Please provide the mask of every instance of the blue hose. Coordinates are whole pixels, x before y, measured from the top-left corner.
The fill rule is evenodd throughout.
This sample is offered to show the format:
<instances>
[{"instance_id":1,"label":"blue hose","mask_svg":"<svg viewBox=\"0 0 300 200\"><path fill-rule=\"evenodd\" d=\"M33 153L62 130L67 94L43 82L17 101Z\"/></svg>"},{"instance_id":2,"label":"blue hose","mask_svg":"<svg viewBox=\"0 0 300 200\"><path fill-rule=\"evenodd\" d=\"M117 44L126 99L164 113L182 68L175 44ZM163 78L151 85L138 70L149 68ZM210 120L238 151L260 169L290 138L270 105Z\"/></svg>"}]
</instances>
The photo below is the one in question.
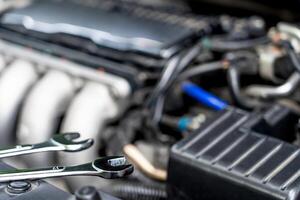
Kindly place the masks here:
<instances>
[{"instance_id":1,"label":"blue hose","mask_svg":"<svg viewBox=\"0 0 300 200\"><path fill-rule=\"evenodd\" d=\"M182 85L182 88L183 92L196 100L200 103L217 111L225 109L228 105L225 101L222 100L210 93L204 90L200 87L192 83L188 82L184 82Z\"/></svg>"}]
</instances>

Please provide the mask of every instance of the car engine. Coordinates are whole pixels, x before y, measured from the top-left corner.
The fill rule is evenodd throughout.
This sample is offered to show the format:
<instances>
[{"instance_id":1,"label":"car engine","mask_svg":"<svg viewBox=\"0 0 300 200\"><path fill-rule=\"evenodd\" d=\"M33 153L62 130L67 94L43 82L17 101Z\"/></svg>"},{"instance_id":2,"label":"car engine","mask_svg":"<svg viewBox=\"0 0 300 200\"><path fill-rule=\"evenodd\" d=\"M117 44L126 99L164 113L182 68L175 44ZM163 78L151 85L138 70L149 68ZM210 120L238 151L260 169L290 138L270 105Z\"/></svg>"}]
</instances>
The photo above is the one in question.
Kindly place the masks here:
<instances>
[{"instance_id":1,"label":"car engine","mask_svg":"<svg viewBox=\"0 0 300 200\"><path fill-rule=\"evenodd\" d=\"M187 0L85 0L0 0L0 159L0 199L27 200L119 200L239 200L243 199L276 200L300 200L300 70L300 28L299 1L291 1L283 3L252 0Z\"/></svg>"}]
</instances>

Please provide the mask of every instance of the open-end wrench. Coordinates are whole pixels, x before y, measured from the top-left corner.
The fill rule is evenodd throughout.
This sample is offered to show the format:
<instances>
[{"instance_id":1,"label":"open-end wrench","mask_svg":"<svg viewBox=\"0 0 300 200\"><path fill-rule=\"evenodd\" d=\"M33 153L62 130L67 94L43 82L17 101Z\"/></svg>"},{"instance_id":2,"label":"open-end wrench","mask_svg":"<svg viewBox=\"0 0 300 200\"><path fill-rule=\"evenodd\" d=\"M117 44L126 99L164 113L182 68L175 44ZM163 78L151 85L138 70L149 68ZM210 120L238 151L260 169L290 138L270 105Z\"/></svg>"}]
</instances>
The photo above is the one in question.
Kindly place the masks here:
<instances>
[{"instance_id":1,"label":"open-end wrench","mask_svg":"<svg viewBox=\"0 0 300 200\"><path fill-rule=\"evenodd\" d=\"M121 156L110 156L108 157L99 158L90 163L75 166L65 167L57 166L49 168L35 169L23 169L1 170L0 173L0 182L4 182L22 180L32 180L49 178L69 176L96 176L108 179L122 178L123 177L131 174L134 169L132 165L128 163L125 157Z\"/></svg>"},{"instance_id":2,"label":"open-end wrench","mask_svg":"<svg viewBox=\"0 0 300 200\"><path fill-rule=\"evenodd\" d=\"M56 151L75 152L83 150L88 148L93 145L93 139L89 139L81 141L74 141L74 139L76 139L80 137L80 133L66 133L62 134L57 134L47 141L42 143L26 145L18 145L10 148L0 149L0 159L3 158L16 156L35 153L45 152Z\"/></svg>"}]
</instances>

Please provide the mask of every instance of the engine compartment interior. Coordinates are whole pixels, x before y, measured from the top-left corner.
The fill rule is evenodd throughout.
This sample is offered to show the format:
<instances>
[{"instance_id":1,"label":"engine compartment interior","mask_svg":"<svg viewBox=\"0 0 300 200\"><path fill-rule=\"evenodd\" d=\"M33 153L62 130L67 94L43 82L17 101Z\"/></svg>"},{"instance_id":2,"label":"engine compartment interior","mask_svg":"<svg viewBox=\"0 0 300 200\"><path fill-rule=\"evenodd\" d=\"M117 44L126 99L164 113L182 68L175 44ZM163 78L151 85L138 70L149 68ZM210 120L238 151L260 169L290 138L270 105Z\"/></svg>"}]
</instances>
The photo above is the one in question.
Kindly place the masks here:
<instances>
[{"instance_id":1,"label":"engine compartment interior","mask_svg":"<svg viewBox=\"0 0 300 200\"><path fill-rule=\"evenodd\" d=\"M285 5L275 2L248 0L207 1L203 0L176 1L160 0L85 0L2 0L0 5L0 159L0 199L58 199L95 200L108 199L148 200L181 199L186 200L201 199L205 200L276 199L296 200L300 198L300 105L300 56L300 34L298 1L288 1Z\"/></svg>"}]
</instances>

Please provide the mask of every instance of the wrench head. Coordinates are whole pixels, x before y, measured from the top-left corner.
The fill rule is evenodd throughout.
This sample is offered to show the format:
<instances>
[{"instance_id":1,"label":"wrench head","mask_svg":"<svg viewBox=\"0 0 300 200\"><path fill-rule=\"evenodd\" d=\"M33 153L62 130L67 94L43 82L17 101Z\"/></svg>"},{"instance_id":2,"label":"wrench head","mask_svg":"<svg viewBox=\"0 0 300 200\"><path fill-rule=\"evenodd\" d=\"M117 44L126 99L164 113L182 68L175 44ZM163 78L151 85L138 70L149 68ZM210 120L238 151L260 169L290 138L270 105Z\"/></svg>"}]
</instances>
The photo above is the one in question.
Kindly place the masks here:
<instances>
[{"instance_id":1,"label":"wrench head","mask_svg":"<svg viewBox=\"0 0 300 200\"><path fill-rule=\"evenodd\" d=\"M106 156L108 157L99 158L95 160L92 164L92 167L99 172L99 176L103 178L110 179L121 178L130 175L134 170L134 166L129 163L128 162L124 156Z\"/></svg>"},{"instance_id":2,"label":"wrench head","mask_svg":"<svg viewBox=\"0 0 300 200\"><path fill-rule=\"evenodd\" d=\"M69 133L64 133L55 135L52 139L53 144L57 145L61 145L64 149L64 151L69 152L76 152L87 149L93 145L94 141L93 139L89 139L78 141L73 141L76 139L80 137L80 133L76 132L73 132Z\"/></svg>"}]
</instances>

